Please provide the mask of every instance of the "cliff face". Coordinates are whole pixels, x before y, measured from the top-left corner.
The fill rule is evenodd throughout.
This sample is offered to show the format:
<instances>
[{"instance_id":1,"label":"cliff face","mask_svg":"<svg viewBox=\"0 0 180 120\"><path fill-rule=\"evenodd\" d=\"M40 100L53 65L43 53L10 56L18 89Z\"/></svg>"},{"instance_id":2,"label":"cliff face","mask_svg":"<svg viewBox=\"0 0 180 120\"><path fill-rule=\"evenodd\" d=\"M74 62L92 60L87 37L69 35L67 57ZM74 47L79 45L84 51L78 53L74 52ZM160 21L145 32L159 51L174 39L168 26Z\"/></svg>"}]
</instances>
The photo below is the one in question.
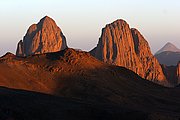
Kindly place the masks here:
<instances>
[{"instance_id":1,"label":"cliff face","mask_svg":"<svg viewBox=\"0 0 180 120\"><path fill-rule=\"evenodd\" d=\"M42 18L38 24L34 24L30 26L26 34L23 39L23 41L21 40L18 44L16 54L18 56L26 56L36 54L40 54L44 53L53 52L59 51L64 49L67 48L66 39L61 30L56 24L54 20L47 16L43 18Z\"/></svg>"},{"instance_id":2,"label":"cliff face","mask_svg":"<svg viewBox=\"0 0 180 120\"><path fill-rule=\"evenodd\" d=\"M114 64L116 65L125 67L133 71L142 77L146 79L151 80L157 83L162 84L167 84L167 82L160 65L157 60L152 54L149 47L148 43L140 33L138 30L134 29L130 29L129 25L123 20L118 20L108 25L102 30L102 34L99 40L97 47L90 51L91 54L98 59L107 63Z\"/></svg>"},{"instance_id":3,"label":"cliff face","mask_svg":"<svg viewBox=\"0 0 180 120\"><path fill-rule=\"evenodd\" d=\"M137 55L139 59L142 64L144 73L144 78L145 78L149 80L153 79L154 80L164 80L165 78L164 73L163 75L162 69L157 59L155 58L151 52L150 48L147 41L145 39L140 32L136 29L131 29L132 34L135 48L136 55Z\"/></svg>"},{"instance_id":4,"label":"cliff face","mask_svg":"<svg viewBox=\"0 0 180 120\"><path fill-rule=\"evenodd\" d=\"M177 74L178 80L178 84L180 84L180 60L177 66Z\"/></svg>"},{"instance_id":5,"label":"cliff face","mask_svg":"<svg viewBox=\"0 0 180 120\"><path fill-rule=\"evenodd\" d=\"M173 87L177 86L178 84L177 70L177 66L170 66L162 65L163 72L166 77L168 81L170 86Z\"/></svg>"},{"instance_id":6,"label":"cliff face","mask_svg":"<svg viewBox=\"0 0 180 120\"><path fill-rule=\"evenodd\" d=\"M100 60L101 60L108 63L126 67L129 69L140 73L142 68L142 63L141 65L138 58L136 55L134 48L133 38L129 26L126 22L122 20L119 20L112 23L113 24L106 25L106 27L102 29L102 34L100 38L97 47L92 51L94 51L93 55ZM133 62L136 61L138 62ZM141 69L138 69L139 68Z\"/></svg>"},{"instance_id":7,"label":"cliff face","mask_svg":"<svg viewBox=\"0 0 180 120\"><path fill-rule=\"evenodd\" d=\"M170 85L170 86L174 87L180 84L180 62L175 66L170 66L162 65L163 70L164 74L166 77Z\"/></svg>"}]
</instances>

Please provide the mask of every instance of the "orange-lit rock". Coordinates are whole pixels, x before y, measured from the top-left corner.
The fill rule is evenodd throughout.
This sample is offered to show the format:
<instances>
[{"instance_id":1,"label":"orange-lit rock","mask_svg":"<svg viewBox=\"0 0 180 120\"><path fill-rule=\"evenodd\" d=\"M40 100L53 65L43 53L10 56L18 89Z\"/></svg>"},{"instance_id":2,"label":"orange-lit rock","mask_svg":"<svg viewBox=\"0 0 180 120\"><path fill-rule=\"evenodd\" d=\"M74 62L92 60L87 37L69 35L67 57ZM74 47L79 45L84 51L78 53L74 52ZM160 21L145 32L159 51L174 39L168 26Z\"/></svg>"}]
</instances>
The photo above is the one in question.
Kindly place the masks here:
<instances>
[{"instance_id":1,"label":"orange-lit rock","mask_svg":"<svg viewBox=\"0 0 180 120\"><path fill-rule=\"evenodd\" d=\"M180 84L180 60L177 66L177 74L178 80L178 84Z\"/></svg>"},{"instance_id":2,"label":"orange-lit rock","mask_svg":"<svg viewBox=\"0 0 180 120\"><path fill-rule=\"evenodd\" d=\"M62 50L66 48L67 48L66 39L61 30L56 24L54 20L47 16L43 17L38 24L34 24L30 26L26 34L23 39L23 41L21 40L18 44L16 54L18 56L26 56L36 54L46 53L50 52L54 52Z\"/></svg>"},{"instance_id":3,"label":"orange-lit rock","mask_svg":"<svg viewBox=\"0 0 180 120\"><path fill-rule=\"evenodd\" d=\"M137 55L139 59L142 64L144 73L144 78L151 80L151 79L156 80L161 80L159 81L165 80L165 76L164 75L161 67L158 61L153 55L151 52L150 48L147 41L145 39L142 35L138 30L133 28L132 30L131 28L134 43L136 55Z\"/></svg>"},{"instance_id":4,"label":"orange-lit rock","mask_svg":"<svg viewBox=\"0 0 180 120\"><path fill-rule=\"evenodd\" d=\"M142 77L146 79L151 80L160 84L167 85L167 82L160 65L157 60L152 54L149 47L148 43L140 33L140 32L135 29L130 29L129 25L123 20L117 20L110 24L106 25L106 27L102 29L102 33L98 43L97 47L90 51L91 54L98 59L107 63L114 64L114 65L123 66L133 71Z\"/></svg>"}]
</instances>

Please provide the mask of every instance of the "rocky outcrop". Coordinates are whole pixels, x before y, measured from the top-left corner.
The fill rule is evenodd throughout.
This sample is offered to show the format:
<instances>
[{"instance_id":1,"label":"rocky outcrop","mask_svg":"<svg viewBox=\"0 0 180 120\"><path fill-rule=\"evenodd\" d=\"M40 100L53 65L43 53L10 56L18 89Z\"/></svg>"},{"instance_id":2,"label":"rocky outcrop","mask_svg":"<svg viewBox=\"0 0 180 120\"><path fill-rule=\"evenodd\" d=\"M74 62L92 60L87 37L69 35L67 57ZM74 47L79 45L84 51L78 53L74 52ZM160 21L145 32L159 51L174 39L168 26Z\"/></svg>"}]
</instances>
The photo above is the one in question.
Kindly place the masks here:
<instances>
[{"instance_id":1,"label":"rocky outcrop","mask_svg":"<svg viewBox=\"0 0 180 120\"><path fill-rule=\"evenodd\" d=\"M56 24L54 20L47 16L43 17L38 24L34 24L30 26L26 34L22 40L18 43L17 48L16 55L19 56L26 56L36 54L40 54L44 53L53 52L59 51L64 49L67 48L66 39L61 30Z\"/></svg>"},{"instance_id":2,"label":"rocky outcrop","mask_svg":"<svg viewBox=\"0 0 180 120\"><path fill-rule=\"evenodd\" d=\"M169 86L174 87L178 85L177 71L177 66L171 66L161 65L163 70L163 72L167 79L168 80Z\"/></svg>"},{"instance_id":3,"label":"rocky outcrop","mask_svg":"<svg viewBox=\"0 0 180 120\"><path fill-rule=\"evenodd\" d=\"M163 70L164 74L166 77L168 81L170 86L174 87L180 84L180 62L175 66L170 66L162 65Z\"/></svg>"},{"instance_id":4,"label":"rocky outcrop","mask_svg":"<svg viewBox=\"0 0 180 120\"><path fill-rule=\"evenodd\" d=\"M177 66L177 72L178 84L180 84L180 60Z\"/></svg>"},{"instance_id":5,"label":"rocky outcrop","mask_svg":"<svg viewBox=\"0 0 180 120\"><path fill-rule=\"evenodd\" d=\"M110 63L121 66L124 66L134 71L138 72L142 72L143 71L138 71L142 69L142 63L141 65L138 58L136 55L132 36L131 31L129 28L129 26L126 22L122 20L119 20L112 23L113 24L106 25L106 27L102 29L102 34L99 40L97 47L91 51L91 54L100 60L104 61L105 62ZM134 61L138 61L139 62L134 62ZM138 69L139 68L141 69Z\"/></svg>"},{"instance_id":6,"label":"rocky outcrop","mask_svg":"<svg viewBox=\"0 0 180 120\"><path fill-rule=\"evenodd\" d=\"M16 53L16 55L20 56L24 56L24 54L23 41L21 39L18 43Z\"/></svg>"},{"instance_id":7,"label":"rocky outcrop","mask_svg":"<svg viewBox=\"0 0 180 120\"><path fill-rule=\"evenodd\" d=\"M155 82L160 84L167 85L167 81L164 75L161 67L157 60L152 54L149 47L148 43L140 33L138 30L134 29L130 29L129 25L123 20L117 20L110 24L106 25L106 27L102 29L102 33L98 43L97 47L90 51L91 54L98 59L107 63L114 64L114 65L123 66L133 71L142 77L146 79L151 80Z\"/></svg>"},{"instance_id":8,"label":"rocky outcrop","mask_svg":"<svg viewBox=\"0 0 180 120\"><path fill-rule=\"evenodd\" d=\"M145 39L137 29L131 29L132 34L135 48L136 55L137 55L143 67L144 76L143 77L149 80L165 80L165 76L163 74L162 69L159 63L156 58L155 58L151 52L150 48L147 41Z\"/></svg>"}]
</instances>

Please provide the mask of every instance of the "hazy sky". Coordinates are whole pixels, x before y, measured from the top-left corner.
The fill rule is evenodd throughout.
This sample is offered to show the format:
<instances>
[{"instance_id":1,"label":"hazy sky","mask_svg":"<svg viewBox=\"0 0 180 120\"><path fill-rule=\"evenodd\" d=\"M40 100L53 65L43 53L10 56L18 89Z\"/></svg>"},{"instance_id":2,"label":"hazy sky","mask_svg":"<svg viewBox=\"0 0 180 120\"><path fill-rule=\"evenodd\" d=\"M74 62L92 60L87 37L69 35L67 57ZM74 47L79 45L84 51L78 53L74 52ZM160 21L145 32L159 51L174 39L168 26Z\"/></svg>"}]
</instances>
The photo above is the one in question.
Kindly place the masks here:
<instances>
[{"instance_id":1,"label":"hazy sky","mask_svg":"<svg viewBox=\"0 0 180 120\"><path fill-rule=\"evenodd\" d=\"M31 24L36 23L43 17L47 15L53 18L62 30L67 39L68 47L78 48L84 50L90 50L95 47L99 39L101 33L101 29L108 23L110 23L118 19L123 19L127 21L131 27L137 28L144 36L149 43L152 51L155 52L160 48L167 42L171 42L180 48L180 0L0 0L0 55L4 54L8 51L15 53L17 42L22 39L26 32L28 28Z\"/></svg>"}]
</instances>

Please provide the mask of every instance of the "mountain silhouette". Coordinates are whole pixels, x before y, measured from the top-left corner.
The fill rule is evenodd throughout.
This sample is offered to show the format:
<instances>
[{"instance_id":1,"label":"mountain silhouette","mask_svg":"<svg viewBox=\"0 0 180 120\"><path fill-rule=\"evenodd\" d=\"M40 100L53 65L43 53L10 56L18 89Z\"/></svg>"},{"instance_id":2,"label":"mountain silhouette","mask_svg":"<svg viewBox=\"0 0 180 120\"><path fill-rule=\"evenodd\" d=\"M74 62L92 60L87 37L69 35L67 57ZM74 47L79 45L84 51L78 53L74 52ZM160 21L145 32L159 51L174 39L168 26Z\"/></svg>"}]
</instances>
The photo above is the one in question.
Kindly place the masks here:
<instances>
[{"instance_id":1,"label":"mountain silhouette","mask_svg":"<svg viewBox=\"0 0 180 120\"><path fill-rule=\"evenodd\" d=\"M155 53L156 54L154 55L159 54L163 52L180 52L180 49L178 48L173 44L169 42L167 43L159 50Z\"/></svg>"},{"instance_id":2,"label":"mountain silhouette","mask_svg":"<svg viewBox=\"0 0 180 120\"><path fill-rule=\"evenodd\" d=\"M52 18L46 16L37 24L33 24L28 30L23 40L18 43L16 55L8 52L0 58L0 119L5 120L90 120L125 120L129 119L146 120L154 120L161 119L165 120L174 119L180 119L180 87L176 85L179 84L180 68L180 63L175 67L170 68L159 64L156 58L152 55L148 43L139 31L134 28L130 29L129 25L123 20L119 20L107 25L103 30L97 46L91 52L86 52L78 49L68 48L66 44L66 40L60 29ZM170 84L174 84L174 88L164 87L166 86L170 86Z\"/></svg>"},{"instance_id":3,"label":"mountain silhouette","mask_svg":"<svg viewBox=\"0 0 180 120\"><path fill-rule=\"evenodd\" d=\"M0 96L1 97L0 102L3 104L0 106L1 114L15 119L19 118L24 119L57 119L61 118L66 120L71 119L83 119L87 117L87 119L130 119L134 118L141 119L149 119L154 120L158 118L180 118L178 107L180 104L179 88L170 89L156 84L147 80L145 80L133 72L123 67L116 66L107 64L96 59L89 54L89 53L69 48L58 52L41 54L25 57L18 57L10 53L0 58L0 85L10 88L21 89L20 91L5 88L1 89ZM45 96L35 92L39 92L49 94L54 96L45 95ZM7 109L12 114L6 114ZM33 92L27 92L22 90L35 91ZM43 114L45 110L47 114ZM176 117L173 115L176 114ZM57 96L59 97L52 97Z\"/></svg>"},{"instance_id":4,"label":"mountain silhouette","mask_svg":"<svg viewBox=\"0 0 180 120\"><path fill-rule=\"evenodd\" d=\"M176 66L177 64L180 60L180 49L179 49L174 45L173 44L168 42L168 43L155 54L155 56L158 60L160 63L161 64L168 66Z\"/></svg>"}]
</instances>

